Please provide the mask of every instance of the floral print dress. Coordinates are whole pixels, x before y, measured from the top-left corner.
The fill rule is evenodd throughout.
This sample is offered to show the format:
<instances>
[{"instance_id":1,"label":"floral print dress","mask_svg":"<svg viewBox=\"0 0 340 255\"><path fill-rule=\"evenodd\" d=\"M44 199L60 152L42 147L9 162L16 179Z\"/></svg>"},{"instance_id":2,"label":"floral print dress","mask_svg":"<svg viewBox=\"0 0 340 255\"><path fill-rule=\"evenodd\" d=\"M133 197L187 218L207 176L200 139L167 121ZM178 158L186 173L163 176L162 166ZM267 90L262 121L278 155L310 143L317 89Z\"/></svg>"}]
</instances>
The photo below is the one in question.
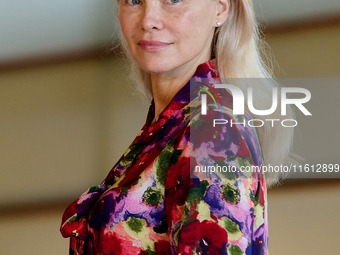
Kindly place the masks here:
<instances>
[{"instance_id":1,"label":"floral print dress","mask_svg":"<svg viewBox=\"0 0 340 255\"><path fill-rule=\"evenodd\" d=\"M204 116L200 116L199 87L190 89L189 81L175 96L169 104L154 121L154 104L151 104L145 125L127 150L105 179L102 184L90 188L67 208L62 219L61 232L64 237L70 237L70 254L104 255L185 254L207 254L254 255L267 254L268 233L266 203L266 183L261 173L253 173L247 176L239 170L242 166L261 166L262 157L256 130L250 127L239 126L217 126L213 129L206 124L213 118L234 119L228 110L232 109L232 97L227 91L221 95L227 103L225 111L214 111ZM199 65L193 78L197 80L204 78L218 78L215 59ZM219 173L196 172L196 166L213 165L236 166L237 172ZM250 115L246 114L238 118L250 119Z\"/></svg>"}]
</instances>

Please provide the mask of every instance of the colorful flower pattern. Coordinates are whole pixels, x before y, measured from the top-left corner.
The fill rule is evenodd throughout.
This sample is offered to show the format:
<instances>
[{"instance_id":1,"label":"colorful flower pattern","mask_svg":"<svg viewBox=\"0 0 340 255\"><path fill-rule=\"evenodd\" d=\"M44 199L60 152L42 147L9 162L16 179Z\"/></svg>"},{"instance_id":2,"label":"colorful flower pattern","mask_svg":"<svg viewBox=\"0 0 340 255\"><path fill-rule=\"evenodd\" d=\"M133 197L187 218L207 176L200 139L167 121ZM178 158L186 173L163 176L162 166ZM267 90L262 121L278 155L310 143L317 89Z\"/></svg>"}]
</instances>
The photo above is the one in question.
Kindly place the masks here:
<instances>
[{"instance_id":1,"label":"colorful flower pattern","mask_svg":"<svg viewBox=\"0 0 340 255\"><path fill-rule=\"evenodd\" d=\"M205 254L256 255L267 254L267 242L266 183L261 173L244 174L239 170L241 166L259 166L262 162L261 152L256 132L253 128L240 126L218 126L214 129L207 124L214 118L234 119L229 113L232 108L232 96L227 92L220 94L226 104L225 111L217 111L209 107L209 114L202 117L200 113L199 86L194 87L188 82L176 95L167 107L154 121L154 106L151 104L145 125L128 149L110 172L102 184L89 189L67 208L62 219L61 232L64 237L70 237L70 254L104 255L127 254ZM198 82L203 78L218 79L216 62L213 60L199 65L193 78ZM195 166L231 166L238 168L237 172L219 173L195 172ZM238 116L235 121L243 118L250 119L250 115Z\"/></svg>"}]
</instances>

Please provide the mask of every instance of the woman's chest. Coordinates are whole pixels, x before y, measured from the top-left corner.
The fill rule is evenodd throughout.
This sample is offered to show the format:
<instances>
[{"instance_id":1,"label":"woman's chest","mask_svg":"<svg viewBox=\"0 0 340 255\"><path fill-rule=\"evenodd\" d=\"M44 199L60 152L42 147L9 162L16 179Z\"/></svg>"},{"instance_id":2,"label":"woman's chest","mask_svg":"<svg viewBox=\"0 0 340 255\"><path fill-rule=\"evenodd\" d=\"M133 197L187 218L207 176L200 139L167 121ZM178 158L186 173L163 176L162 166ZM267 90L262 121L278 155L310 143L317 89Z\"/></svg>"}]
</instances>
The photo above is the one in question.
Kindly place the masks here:
<instances>
[{"instance_id":1,"label":"woman's chest","mask_svg":"<svg viewBox=\"0 0 340 255\"><path fill-rule=\"evenodd\" d=\"M130 221L128 220L134 218L144 219L149 226L156 226L160 224L160 220L164 217L164 186L161 185L158 177L157 179L156 171L152 165L144 170L134 181L135 182L128 185L119 186L115 188L110 189L103 193L96 203L91 212L89 222L89 227L98 231L104 228L111 229L113 230L118 223Z\"/></svg>"},{"instance_id":2,"label":"woman's chest","mask_svg":"<svg viewBox=\"0 0 340 255\"><path fill-rule=\"evenodd\" d=\"M138 160L119 178L115 185L105 191L96 202L91 211L88 220L87 227L90 241L94 254L109 253L106 249L108 243L115 241L114 247L120 246L121 254L137 254L142 250L146 250L157 242L169 242L168 225L165 208L165 187L167 177L171 178L171 173L167 173L170 165L174 167L173 161L177 161L180 156L173 143L159 152L159 153L153 160L141 165Z\"/></svg>"}]
</instances>

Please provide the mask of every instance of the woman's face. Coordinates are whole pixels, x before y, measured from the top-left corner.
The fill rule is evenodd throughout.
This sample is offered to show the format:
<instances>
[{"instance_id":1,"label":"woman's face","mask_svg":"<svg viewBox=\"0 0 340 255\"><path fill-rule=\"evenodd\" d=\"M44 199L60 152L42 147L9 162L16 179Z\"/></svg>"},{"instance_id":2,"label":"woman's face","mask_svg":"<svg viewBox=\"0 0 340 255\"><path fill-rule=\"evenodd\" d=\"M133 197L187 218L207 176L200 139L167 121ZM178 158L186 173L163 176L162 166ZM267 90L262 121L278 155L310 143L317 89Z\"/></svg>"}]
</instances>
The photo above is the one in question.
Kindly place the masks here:
<instances>
[{"instance_id":1,"label":"woman's face","mask_svg":"<svg viewBox=\"0 0 340 255\"><path fill-rule=\"evenodd\" d=\"M218 13L221 8L218 0L119 0L119 9L118 13L122 31L127 43L130 52L141 68L145 71L151 73L163 73L175 71L184 68L193 64L199 64L204 62L210 60L211 44L217 21L225 22L223 20L219 20Z\"/></svg>"}]
</instances>

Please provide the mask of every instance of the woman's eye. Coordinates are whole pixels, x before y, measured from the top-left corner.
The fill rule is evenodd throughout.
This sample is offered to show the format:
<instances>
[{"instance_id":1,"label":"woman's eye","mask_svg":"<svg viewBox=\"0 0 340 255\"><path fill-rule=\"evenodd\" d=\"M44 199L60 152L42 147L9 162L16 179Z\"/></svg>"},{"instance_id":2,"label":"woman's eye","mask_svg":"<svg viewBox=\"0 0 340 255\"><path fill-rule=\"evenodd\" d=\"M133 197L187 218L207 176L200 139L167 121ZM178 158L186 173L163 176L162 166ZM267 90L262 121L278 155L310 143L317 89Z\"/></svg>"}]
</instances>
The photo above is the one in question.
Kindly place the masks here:
<instances>
[{"instance_id":1,"label":"woman's eye","mask_svg":"<svg viewBox=\"0 0 340 255\"><path fill-rule=\"evenodd\" d=\"M137 5L141 4L141 1L139 0L126 0L126 3L129 4L133 5Z\"/></svg>"},{"instance_id":2,"label":"woman's eye","mask_svg":"<svg viewBox=\"0 0 340 255\"><path fill-rule=\"evenodd\" d=\"M177 3L178 3L182 1L183 0L167 0L164 2Z\"/></svg>"}]
</instances>

